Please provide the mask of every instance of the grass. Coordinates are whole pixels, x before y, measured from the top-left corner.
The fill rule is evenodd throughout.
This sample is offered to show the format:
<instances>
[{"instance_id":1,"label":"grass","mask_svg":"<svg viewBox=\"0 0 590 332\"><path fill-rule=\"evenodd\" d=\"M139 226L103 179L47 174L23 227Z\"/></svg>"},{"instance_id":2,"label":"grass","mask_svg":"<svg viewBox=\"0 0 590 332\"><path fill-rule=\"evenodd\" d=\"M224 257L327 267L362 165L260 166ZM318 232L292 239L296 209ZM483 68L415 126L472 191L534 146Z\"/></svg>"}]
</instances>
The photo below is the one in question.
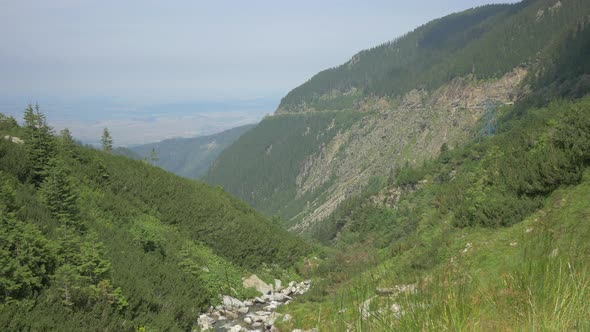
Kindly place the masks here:
<instances>
[{"instance_id":1,"label":"grass","mask_svg":"<svg viewBox=\"0 0 590 332\"><path fill-rule=\"evenodd\" d=\"M543 208L518 224L500 229L478 228L453 229L444 233L445 222L420 227L419 236L424 241L439 241L440 263L415 273L408 266L428 252L426 248L414 247L400 252L381 263L363 270L350 268L350 280L342 282L326 296L309 301L304 298L283 309L295 316L292 321L279 326L286 330L297 328L307 329L317 327L321 331L583 331L590 330L590 245L587 241L590 235L590 171L587 171L581 184L557 190L547 199ZM394 296L377 296L377 287L392 287L413 282L417 285L417 292L401 292Z\"/></svg>"}]
</instances>

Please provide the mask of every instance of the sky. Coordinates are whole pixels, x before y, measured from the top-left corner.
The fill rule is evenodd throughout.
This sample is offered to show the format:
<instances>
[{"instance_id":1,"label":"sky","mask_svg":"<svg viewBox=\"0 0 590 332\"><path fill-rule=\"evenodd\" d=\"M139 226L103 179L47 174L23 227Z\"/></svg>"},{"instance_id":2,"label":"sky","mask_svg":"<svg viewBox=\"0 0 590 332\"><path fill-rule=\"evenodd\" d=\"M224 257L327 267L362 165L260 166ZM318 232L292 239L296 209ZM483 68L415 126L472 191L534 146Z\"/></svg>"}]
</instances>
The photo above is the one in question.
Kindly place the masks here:
<instances>
[{"instance_id":1,"label":"sky","mask_svg":"<svg viewBox=\"0 0 590 332\"><path fill-rule=\"evenodd\" d=\"M203 112L211 116L225 112L243 112L256 120L273 111L282 96L321 70L344 63L359 51L393 39L433 19L454 12L493 2L489 0L418 0L314 1L308 0L288 1L272 0L226 1L171 0L167 1L143 0L36 0L0 0L0 113L29 101L37 101L51 109L49 119L63 126L78 120L80 127L91 120L99 127L121 115L121 109L132 110L134 118L151 117L150 106L210 102L225 105L230 100L233 108L208 109L196 107L184 115ZM139 139L125 138L121 144L140 143L150 139L162 139L174 134L173 131ZM238 101L261 104L254 109L242 110ZM65 108L74 109L77 105L88 105L76 111L59 111ZM227 127L242 120L228 121ZM193 134L204 130L185 130ZM111 105L101 110L100 103ZM219 126L209 130L224 130Z\"/></svg>"}]
</instances>

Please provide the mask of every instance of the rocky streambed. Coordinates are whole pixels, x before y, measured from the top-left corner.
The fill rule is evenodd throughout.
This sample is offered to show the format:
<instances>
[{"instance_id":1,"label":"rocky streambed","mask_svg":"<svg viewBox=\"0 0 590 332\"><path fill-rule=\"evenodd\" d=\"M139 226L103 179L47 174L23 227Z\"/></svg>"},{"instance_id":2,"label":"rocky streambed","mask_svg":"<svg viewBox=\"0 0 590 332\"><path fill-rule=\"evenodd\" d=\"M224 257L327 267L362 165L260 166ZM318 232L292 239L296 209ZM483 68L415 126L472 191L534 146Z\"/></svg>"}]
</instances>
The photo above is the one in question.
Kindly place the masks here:
<instances>
[{"instance_id":1,"label":"rocky streambed","mask_svg":"<svg viewBox=\"0 0 590 332\"><path fill-rule=\"evenodd\" d=\"M208 308L208 311L200 316L197 323L201 331L227 331L236 332L259 331L279 331L274 327L275 323L282 321L288 322L292 317L288 314L281 314L274 311L281 305L287 304L295 297L303 294L310 289L311 283L309 280L297 283L293 281L288 284L287 287L282 287L281 280L275 280L275 284L272 286L265 283L254 275L243 281L244 287L248 288L251 287L256 288L262 295L253 299L243 301L227 295L222 295L222 303L217 306Z\"/></svg>"}]
</instances>

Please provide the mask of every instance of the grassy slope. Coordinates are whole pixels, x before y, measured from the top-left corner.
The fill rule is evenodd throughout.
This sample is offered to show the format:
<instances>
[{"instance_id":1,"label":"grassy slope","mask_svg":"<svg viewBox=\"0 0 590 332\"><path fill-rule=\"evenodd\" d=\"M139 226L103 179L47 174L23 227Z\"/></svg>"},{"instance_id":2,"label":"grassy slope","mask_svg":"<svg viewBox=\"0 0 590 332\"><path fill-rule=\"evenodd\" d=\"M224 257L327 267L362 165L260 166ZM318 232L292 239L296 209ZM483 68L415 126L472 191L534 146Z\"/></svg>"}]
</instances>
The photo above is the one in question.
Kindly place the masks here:
<instances>
[{"instance_id":1,"label":"grassy slope","mask_svg":"<svg viewBox=\"0 0 590 332\"><path fill-rule=\"evenodd\" d=\"M332 222L340 223L335 252L326 252L316 272L316 289L288 311L296 314L292 326L309 328L317 325L321 330L432 330L444 328L450 330L527 330L532 329L567 330L588 328L590 308L584 299L588 294L590 275L588 268L590 205L588 200L590 187L590 171L586 171L582 177L555 177L572 169L565 164L556 165L548 160L538 164L532 159L540 149L550 148L551 141L565 132L577 138L576 148L566 150L575 161L576 151L582 151L582 163L573 168L581 176L580 167L588 162L588 126L589 98L575 103L567 102L555 103L545 108L528 110L522 118L505 120L502 134L445 154L420 168L420 174L411 178L417 190L406 192L394 209L373 204L371 194L345 206ZM377 288L417 283L418 293L393 297L377 297L370 303L370 318L363 318L358 309L366 300L373 297ZM536 194L529 193L520 198L511 196L509 187L522 183L533 184L544 180L547 191L535 187ZM562 115L578 108L579 119L573 122L581 126L578 132L562 125ZM508 152L519 147L513 158L520 157L516 163L506 163L498 154L498 146ZM472 222L464 223L460 211L472 207L486 214L471 214ZM490 224L496 215L504 216L507 211L515 219L508 223ZM393 304L400 305L405 314L399 318L389 309ZM482 201L469 199L479 190L487 196ZM398 175L398 183L410 181L408 173ZM499 185L503 177L509 177L509 186ZM487 184L482 188L478 188L481 179ZM496 164L504 168L500 176ZM495 174L496 179L489 178L486 174ZM505 200L496 206L498 197ZM512 214L515 207L521 214ZM527 199L535 203L531 207Z\"/></svg>"}]
</instances>

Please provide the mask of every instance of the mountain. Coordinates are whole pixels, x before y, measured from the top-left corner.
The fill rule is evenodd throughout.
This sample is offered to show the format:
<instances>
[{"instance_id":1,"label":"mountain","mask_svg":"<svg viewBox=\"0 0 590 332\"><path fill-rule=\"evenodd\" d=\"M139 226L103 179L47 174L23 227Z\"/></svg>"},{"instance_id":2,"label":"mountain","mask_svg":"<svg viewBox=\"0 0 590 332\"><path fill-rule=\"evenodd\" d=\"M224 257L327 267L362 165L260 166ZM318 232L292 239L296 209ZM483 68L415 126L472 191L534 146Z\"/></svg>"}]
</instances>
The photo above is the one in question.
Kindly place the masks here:
<instances>
[{"instance_id":1,"label":"mountain","mask_svg":"<svg viewBox=\"0 0 590 332\"><path fill-rule=\"evenodd\" d=\"M157 161L152 161L153 165L163 168L173 173L187 178L196 179L201 178L206 172L210 165L225 148L230 145L242 135L249 130L255 127L255 124L236 127L216 134L191 138L177 138L164 140L160 142L134 146L127 149L134 154L126 153L122 150L117 152L135 159L147 159L151 158L152 149L156 151Z\"/></svg>"},{"instance_id":2,"label":"mountain","mask_svg":"<svg viewBox=\"0 0 590 332\"><path fill-rule=\"evenodd\" d=\"M21 128L12 117L0 116L0 225L0 326L6 331L29 330L95 331L114 330L193 330L199 316L210 305L220 303L219 294L244 297L252 293L243 287L241 277L255 272L269 281L283 273L292 275L293 266L310 250L310 246L221 189L179 177L146 163L77 145L66 130L56 137L40 112L29 107L25 113L25 125Z\"/></svg>"},{"instance_id":3,"label":"mountain","mask_svg":"<svg viewBox=\"0 0 590 332\"><path fill-rule=\"evenodd\" d=\"M583 54L587 49L585 38L590 2L578 0L564 1L539 0L507 5L492 5L480 7L432 21L393 41L359 53L343 65L320 72L307 82L289 92L282 100L274 116L264 119L260 125L243 136L220 154L205 178L208 183L219 185L269 215L278 215L292 228L303 233L329 216L342 202L363 192L366 188L386 182L403 166L419 165L437 155L443 145L453 148L460 147L468 141L494 131L501 107L526 100L532 105L541 105L556 96L548 90L573 96L583 96L588 90L588 68ZM539 78L544 77L558 86L550 87ZM566 50L579 58L569 60ZM281 147L293 149L294 153L283 151ZM567 43L574 43L577 48L570 48Z\"/></svg>"}]
</instances>

